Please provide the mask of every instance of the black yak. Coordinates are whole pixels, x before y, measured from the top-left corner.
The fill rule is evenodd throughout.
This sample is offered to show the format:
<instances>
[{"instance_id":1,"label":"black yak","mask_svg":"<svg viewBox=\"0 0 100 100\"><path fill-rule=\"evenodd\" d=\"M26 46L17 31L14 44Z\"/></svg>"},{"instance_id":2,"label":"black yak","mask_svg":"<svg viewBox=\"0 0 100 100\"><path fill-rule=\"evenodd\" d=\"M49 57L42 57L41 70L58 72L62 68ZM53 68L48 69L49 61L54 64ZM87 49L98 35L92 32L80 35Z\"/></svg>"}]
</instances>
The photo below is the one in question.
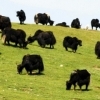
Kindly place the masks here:
<instances>
[{"instance_id":1,"label":"black yak","mask_svg":"<svg viewBox=\"0 0 100 100\"><path fill-rule=\"evenodd\" d=\"M95 54L97 55L97 59L100 59L100 41L97 41L95 45Z\"/></svg>"},{"instance_id":2,"label":"black yak","mask_svg":"<svg viewBox=\"0 0 100 100\"><path fill-rule=\"evenodd\" d=\"M34 17L34 21L36 24L40 23L44 25L46 24L47 26L48 23L52 26L54 23L55 22L51 20L49 15L45 13L37 13Z\"/></svg>"},{"instance_id":3,"label":"black yak","mask_svg":"<svg viewBox=\"0 0 100 100\"><path fill-rule=\"evenodd\" d=\"M11 28L12 27L10 18L9 17L0 15L0 28L3 32L4 28L9 27Z\"/></svg>"},{"instance_id":4,"label":"black yak","mask_svg":"<svg viewBox=\"0 0 100 100\"><path fill-rule=\"evenodd\" d=\"M54 26L59 26L68 27L70 26L65 23L67 22L61 22L63 23L59 23Z\"/></svg>"},{"instance_id":5,"label":"black yak","mask_svg":"<svg viewBox=\"0 0 100 100\"><path fill-rule=\"evenodd\" d=\"M24 11L22 10L15 12L18 14L16 16L19 18L20 24L24 24L24 22L26 19L26 15Z\"/></svg>"},{"instance_id":6,"label":"black yak","mask_svg":"<svg viewBox=\"0 0 100 100\"><path fill-rule=\"evenodd\" d=\"M18 43L20 46L21 47L26 48L27 44L28 44L26 40L25 42L26 35L25 31L21 29L5 28L3 31L2 35L1 36L2 38L5 37L4 42L4 44L6 44L10 45L10 42L14 42L15 44L16 47Z\"/></svg>"},{"instance_id":7,"label":"black yak","mask_svg":"<svg viewBox=\"0 0 100 100\"><path fill-rule=\"evenodd\" d=\"M73 28L80 29L81 27L80 22L78 18L74 19L73 20L71 23L71 27Z\"/></svg>"},{"instance_id":8,"label":"black yak","mask_svg":"<svg viewBox=\"0 0 100 100\"><path fill-rule=\"evenodd\" d=\"M22 61L22 63L18 65L17 66L17 70L19 74L21 74L23 69L25 68L28 74L32 74L32 71L37 70L38 70L38 74L39 74L44 70L44 66L42 58L40 55L33 54L29 55L31 54L26 54L28 55L24 55Z\"/></svg>"},{"instance_id":9,"label":"black yak","mask_svg":"<svg viewBox=\"0 0 100 100\"><path fill-rule=\"evenodd\" d=\"M77 45L82 46L82 41L80 40L76 37L66 36L65 38L64 36L63 42L63 46L68 52L68 48L71 48L74 53L75 53L78 47L79 46Z\"/></svg>"},{"instance_id":10,"label":"black yak","mask_svg":"<svg viewBox=\"0 0 100 100\"><path fill-rule=\"evenodd\" d=\"M82 88L83 87L81 86L86 85L86 88L85 89L87 90L90 83L90 78L91 74L85 69L81 70L77 69L79 70L75 70L70 74L70 78L69 81L66 81L66 90L70 90L72 85L74 85L74 91L76 88L77 83L79 87L81 90Z\"/></svg>"},{"instance_id":11,"label":"black yak","mask_svg":"<svg viewBox=\"0 0 100 100\"><path fill-rule=\"evenodd\" d=\"M99 26L100 29L100 24L98 19L92 19L91 22L91 26L93 30L93 27L96 27L96 31Z\"/></svg>"},{"instance_id":12,"label":"black yak","mask_svg":"<svg viewBox=\"0 0 100 100\"><path fill-rule=\"evenodd\" d=\"M36 40L37 40L39 45L44 48L46 45L50 45L50 48L54 48L55 42L56 44L56 39L52 31L43 31L39 29L40 30L37 30L33 36L29 36L27 39L28 43L31 43L35 41Z\"/></svg>"}]
</instances>

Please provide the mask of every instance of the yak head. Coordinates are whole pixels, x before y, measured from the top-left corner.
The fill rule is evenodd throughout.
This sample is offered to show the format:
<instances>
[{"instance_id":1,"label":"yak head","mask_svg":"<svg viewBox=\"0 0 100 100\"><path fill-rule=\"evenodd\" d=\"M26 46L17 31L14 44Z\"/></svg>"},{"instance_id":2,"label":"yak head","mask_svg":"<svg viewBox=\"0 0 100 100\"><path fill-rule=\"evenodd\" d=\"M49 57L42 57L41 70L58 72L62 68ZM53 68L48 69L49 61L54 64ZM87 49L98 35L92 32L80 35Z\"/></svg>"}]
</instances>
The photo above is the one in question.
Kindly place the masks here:
<instances>
[{"instance_id":1,"label":"yak head","mask_svg":"<svg viewBox=\"0 0 100 100\"><path fill-rule=\"evenodd\" d=\"M50 26L53 26L54 22L55 21L50 20L49 22Z\"/></svg>"},{"instance_id":2,"label":"yak head","mask_svg":"<svg viewBox=\"0 0 100 100\"><path fill-rule=\"evenodd\" d=\"M26 49L28 44L30 43L27 41L26 40L23 44L23 48L25 48Z\"/></svg>"},{"instance_id":3,"label":"yak head","mask_svg":"<svg viewBox=\"0 0 100 100\"><path fill-rule=\"evenodd\" d=\"M20 65L17 65L17 70L18 74L21 74L22 72L23 67L22 64L18 64Z\"/></svg>"},{"instance_id":4,"label":"yak head","mask_svg":"<svg viewBox=\"0 0 100 100\"><path fill-rule=\"evenodd\" d=\"M66 90L70 90L72 85L70 81L66 81Z\"/></svg>"},{"instance_id":5,"label":"yak head","mask_svg":"<svg viewBox=\"0 0 100 100\"><path fill-rule=\"evenodd\" d=\"M34 37L30 36L27 38L27 42L30 43L34 42L34 41L37 39L33 36Z\"/></svg>"},{"instance_id":6,"label":"yak head","mask_svg":"<svg viewBox=\"0 0 100 100\"><path fill-rule=\"evenodd\" d=\"M82 46L82 42L83 41L79 40L78 41L79 46Z\"/></svg>"},{"instance_id":7,"label":"yak head","mask_svg":"<svg viewBox=\"0 0 100 100\"><path fill-rule=\"evenodd\" d=\"M18 14L15 16L20 17L21 14L20 11L15 12Z\"/></svg>"}]
</instances>

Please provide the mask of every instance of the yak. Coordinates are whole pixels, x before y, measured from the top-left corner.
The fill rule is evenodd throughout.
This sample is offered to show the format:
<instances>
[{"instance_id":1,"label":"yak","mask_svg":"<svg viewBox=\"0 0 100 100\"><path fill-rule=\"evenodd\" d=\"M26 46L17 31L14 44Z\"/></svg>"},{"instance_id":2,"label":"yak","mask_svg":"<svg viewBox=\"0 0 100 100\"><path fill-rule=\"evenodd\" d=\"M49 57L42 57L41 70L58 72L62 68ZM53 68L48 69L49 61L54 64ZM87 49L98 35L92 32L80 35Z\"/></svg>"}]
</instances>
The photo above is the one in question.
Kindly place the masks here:
<instances>
[{"instance_id":1,"label":"yak","mask_svg":"<svg viewBox=\"0 0 100 100\"><path fill-rule=\"evenodd\" d=\"M11 21L9 17L0 15L0 28L3 32L4 28L9 27L11 28L12 24L11 26Z\"/></svg>"},{"instance_id":2,"label":"yak","mask_svg":"<svg viewBox=\"0 0 100 100\"><path fill-rule=\"evenodd\" d=\"M16 16L19 18L20 24L24 24L24 22L26 19L26 15L24 11L22 10L15 12L18 14Z\"/></svg>"},{"instance_id":3,"label":"yak","mask_svg":"<svg viewBox=\"0 0 100 100\"><path fill-rule=\"evenodd\" d=\"M100 26L99 19L92 19L91 22L91 26L93 30L93 27L96 27L96 31L99 26L100 29Z\"/></svg>"},{"instance_id":4,"label":"yak","mask_svg":"<svg viewBox=\"0 0 100 100\"><path fill-rule=\"evenodd\" d=\"M77 84L81 90L82 88L83 87L81 86L86 85L85 91L86 90L88 90L88 87L90 83L90 78L91 74L85 69L80 70L78 69L76 70L75 70L70 74L70 78L69 81L66 81L66 90L70 90L72 85L74 85L74 89L75 91Z\"/></svg>"},{"instance_id":5,"label":"yak","mask_svg":"<svg viewBox=\"0 0 100 100\"><path fill-rule=\"evenodd\" d=\"M10 42L14 42L16 47L18 43L20 46L20 48L23 48L21 47L26 48L27 44L28 44L26 40L25 42L26 35L25 31L21 29L5 28L3 31L2 36L1 34L1 38L5 37L4 42L5 46L6 44L10 45Z\"/></svg>"},{"instance_id":6,"label":"yak","mask_svg":"<svg viewBox=\"0 0 100 100\"><path fill-rule=\"evenodd\" d=\"M77 19L73 19L73 21L71 23L71 27L73 28L80 29L81 27L80 23L79 18L75 18Z\"/></svg>"},{"instance_id":7,"label":"yak","mask_svg":"<svg viewBox=\"0 0 100 100\"><path fill-rule=\"evenodd\" d=\"M39 74L44 70L44 66L43 61L41 56L36 54L26 54L28 55L24 55L22 59L22 63L18 65L17 66L17 71L20 75L21 74L23 69L26 68L24 69L28 72L27 73L31 75L33 70L38 70L38 74Z\"/></svg>"},{"instance_id":8,"label":"yak","mask_svg":"<svg viewBox=\"0 0 100 100\"><path fill-rule=\"evenodd\" d=\"M29 36L27 39L27 42L30 43L35 42L33 41L37 40L39 45L44 48L45 48L46 45L50 45L50 49L51 47L53 49L56 42L56 39L52 31L45 31L38 29L40 30L37 30L33 36Z\"/></svg>"},{"instance_id":9,"label":"yak","mask_svg":"<svg viewBox=\"0 0 100 100\"><path fill-rule=\"evenodd\" d=\"M81 46L82 46L82 40L78 39L77 37L65 36L63 40L63 46L68 52L68 48L71 48L74 53L77 51L78 45Z\"/></svg>"},{"instance_id":10,"label":"yak","mask_svg":"<svg viewBox=\"0 0 100 100\"><path fill-rule=\"evenodd\" d=\"M100 59L100 41L97 41L95 45L95 54L97 55L97 59Z\"/></svg>"},{"instance_id":11,"label":"yak","mask_svg":"<svg viewBox=\"0 0 100 100\"><path fill-rule=\"evenodd\" d=\"M59 23L55 25L58 26L68 27L70 26L65 23L67 22L61 22L63 23Z\"/></svg>"},{"instance_id":12,"label":"yak","mask_svg":"<svg viewBox=\"0 0 100 100\"><path fill-rule=\"evenodd\" d=\"M43 25L47 24L45 25L49 24L48 23L52 26L54 23L55 22L51 20L49 15L45 13L37 13L34 17L34 21L36 24L41 23Z\"/></svg>"}]
</instances>

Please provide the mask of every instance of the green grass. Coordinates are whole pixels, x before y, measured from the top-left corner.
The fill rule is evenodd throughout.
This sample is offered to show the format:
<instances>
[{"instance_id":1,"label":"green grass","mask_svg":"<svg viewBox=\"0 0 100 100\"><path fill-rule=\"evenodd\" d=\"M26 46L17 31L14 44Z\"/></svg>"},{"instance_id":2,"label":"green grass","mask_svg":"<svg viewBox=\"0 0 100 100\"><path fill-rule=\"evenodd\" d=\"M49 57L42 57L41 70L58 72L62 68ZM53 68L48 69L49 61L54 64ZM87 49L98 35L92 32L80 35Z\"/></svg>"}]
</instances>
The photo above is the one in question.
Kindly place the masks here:
<instances>
[{"instance_id":1,"label":"green grass","mask_svg":"<svg viewBox=\"0 0 100 100\"><path fill-rule=\"evenodd\" d=\"M0 100L100 100L100 60L95 58L97 57L96 56L94 52L94 48L97 41L100 40L100 31L89 30L75 29L56 26L35 25L31 24L21 25L17 23L12 23L12 27L16 29L21 28L19 29L23 29L27 34L27 38L30 34L33 35L36 30L41 29L45 31L48 30L53 31L54 34L57 40L57 42L55 46L55 49L51 49L41 48L38 44L37 42L31 43L33 44L26 46L29 48L27 49L15 48L11 46L4 46L0 40L0 53L1 51L0 60ZM24 69L22 75L17 74L17 68L16 62L17 64L21 63L22 59L22 57L26 54L39 54L42 56L45 70L43 71L43 75L27 75L26 71ZM89 87L89 91L81 91L79 90L73 91L73 89L69 91L66 90L66 85L65 87L66 80L69 80L69 76L72 70L74 70L75 69L87 69L91 74L91 82ZM62 44L63 38L68 35L73 36L75 36L82 40L82 42L83 46L79 47L76 53L65 51L65 50ZM68 50L71 51L71 49ZM76 88L79 89L79 87Z\"/></svg>"}]
</instances>

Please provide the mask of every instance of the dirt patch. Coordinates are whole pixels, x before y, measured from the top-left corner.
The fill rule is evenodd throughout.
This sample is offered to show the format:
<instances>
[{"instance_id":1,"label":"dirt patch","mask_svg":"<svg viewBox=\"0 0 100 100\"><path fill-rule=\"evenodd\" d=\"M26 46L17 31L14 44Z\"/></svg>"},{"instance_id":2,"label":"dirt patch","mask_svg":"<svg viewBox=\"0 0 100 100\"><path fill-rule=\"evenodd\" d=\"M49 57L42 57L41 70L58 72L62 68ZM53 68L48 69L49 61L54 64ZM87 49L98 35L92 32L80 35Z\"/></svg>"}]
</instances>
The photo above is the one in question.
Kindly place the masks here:
<instances>
[{"instance_id":1,"label":"dirt patch","mask_svg":"<svg viewBox=\"0 0 100 100\"><path fill-rule=\"evenodd\" d=\"M100 70L100 66L94 66L94 69L99 70Z\"/></svg>"}]
</instances>

